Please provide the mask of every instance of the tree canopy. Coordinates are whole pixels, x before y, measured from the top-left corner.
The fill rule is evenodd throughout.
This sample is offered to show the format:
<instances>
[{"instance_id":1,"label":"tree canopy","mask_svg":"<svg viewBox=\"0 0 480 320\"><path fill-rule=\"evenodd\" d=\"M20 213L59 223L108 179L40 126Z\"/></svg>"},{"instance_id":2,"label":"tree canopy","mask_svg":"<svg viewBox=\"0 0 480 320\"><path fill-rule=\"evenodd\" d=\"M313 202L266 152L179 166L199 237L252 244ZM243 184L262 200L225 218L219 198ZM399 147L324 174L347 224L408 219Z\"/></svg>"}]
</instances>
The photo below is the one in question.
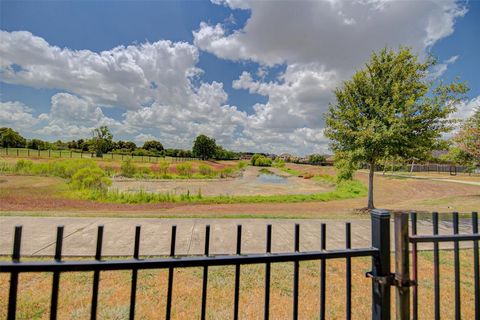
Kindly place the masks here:
<instances>
[{"instance_id":1,"label":"tree canopy","mask_svg":"<svg viewBox=\"0 0 480 320\"><path fill-rule=\"evenodd\" d=\"M0 146L3 147L24 148L26 145L26 139L22 137L19 133L10 128L9 128L4 127L0 128Z\"/></svg>"},{"instance_id":2,"label":"tree canopy","mask_svg":"<svg viewBox=\"0 0 480 320\"><path fill-rule=\"evenodd\" d=\"M332 140L331 147L336 154L336 159L345 166L353 168L352 164L368 163L370 170L368 208L374 208L373 199L373 179L375 163L387 157L398 156L405 158L420 158L426 156L435 146L442 134L452 129L452 121L448 118L468 90L464 84L456 81L446 85L442 83L435 85L429 78L429 69L436 64L436 60L429 58L422 62L409 48L401 48L397 51L384 49L377 53L372 53L370 60L363 69L355 73L351 79L344 82L341 87L335 90L336 102L330 106L325 118L326 122L325 135Z\"/></svg>"},{"instance_id":3,"label":"tree canopy","mask_svg":"<svg viewBox=\"0 0 480 320\"><path fill-rule=\"evenodd\" d=\"M215 155L216 149L216 142L214 138L210 138L205 135L201 135L197 136L194 142L193 148L192 150L195 156L196 156L202 159L202 160L206 160L213 157Z\"/></svg>"},{"instance_id":4,"label":"tree canopy","mask_svg":"<svg viewBox=\"0 0 480 320\"><path fill-rule=\"evenodd\" d=\"M474 114L463 123L459 131L454 139L462 153L464 158L471 159L472 165L476 166L480 165L480 107L478 107L474 110Z\"/></svg>"},{"instance_id":5,"label":"tree canopy","mask_svg":"<svg viewBox=\"0 0 480 320\"><path fill-rule=\"evenodd\" d=\"M104 153L106 153L111 150L112 150L113 146L113 136L110 132L109 128L106 126L101 126L101 127L94 129L92 134L93 136L91 141L91 145L92 149L96 152L97 157L102 157Z\"/></svg>"},{"instance_id":6,"label":"tree canopy","mask_svg":"<svg viewBox=\"0 0 480 320\"><path fill-rule=\"evenodd\" d=\"M151 141L145 141L144 146L143 144L143 149L150 151L154 151L159 152L163 151L164 149L163 145L158 141L154 140L149 140Z\"/></svg>"},{"instance_id":7,"label":"tree canopy","mask_svg":"<svg viewBox=\"0 0 480 320\"><path fill-rule=\"evenodd\" d=\"M322 155L318 154L310 154L308 158L309 163L314 164L320 164L326 162L326 157Z\"/></svg>"}]
</instances>

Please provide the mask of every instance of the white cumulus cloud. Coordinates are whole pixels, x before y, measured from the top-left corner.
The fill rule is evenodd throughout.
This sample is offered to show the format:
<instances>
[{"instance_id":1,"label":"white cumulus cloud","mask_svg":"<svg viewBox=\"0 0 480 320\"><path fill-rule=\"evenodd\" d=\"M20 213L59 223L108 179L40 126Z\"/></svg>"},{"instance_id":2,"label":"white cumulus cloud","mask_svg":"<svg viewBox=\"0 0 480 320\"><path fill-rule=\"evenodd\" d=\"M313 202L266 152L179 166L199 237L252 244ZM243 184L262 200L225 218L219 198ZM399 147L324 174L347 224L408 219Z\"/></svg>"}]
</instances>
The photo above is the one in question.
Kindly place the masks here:
<instances>
[{"instance_id":1,"label":"white cumulus cloud","mask_svg":"<svg viewBox=\"0 0 480 320\"><path fill-rule=\"evenodd\" d=\"M17 102L1 102L0 107L0 125L21 129L31 136L36 135L51 139L66 139L90 136L92 129L100 125L108 125L116 137L134 140L139 143L151 138L159 139L165 147L190 148L195 137L200 133L212 136L225 147L245 151L288 152L300 154L327 151L328 142L323 133L323 116L329 103L333 101L333 89L362 66L372 51L387 46L395 48L401 45L409 46L423 56L439 40L454 32L455 21L466 13L465 7L453 0L397 1L382 0L272 1L211 0L214 4L230 7L233 13L221 24L200 23L199 28L193 31L193 44L166 40L121 46L100 52L57 47L27 31L0 31L0 82L56 90L60 92L51 97L51 111L37 116L32 108ZM222 82L202 82L199 77L204 71L198 68L199 50L209 52L220 58L235 61L252 61L258 63L257 71L243 72L232 83L232 88L266 96L267 102L253 105L253 113L247 113L230 104ZM243 27L235 23L234 9L249 10L251 15ZM432 76L439 76L458 58L454 56L432 71ZM121 107L124 113L114 118L105 115L106 108ZM283 72L272 77L275 65L280 65ZM470 107L461 105L459 113L467 114Z\"/></svg>"}]
</instances>

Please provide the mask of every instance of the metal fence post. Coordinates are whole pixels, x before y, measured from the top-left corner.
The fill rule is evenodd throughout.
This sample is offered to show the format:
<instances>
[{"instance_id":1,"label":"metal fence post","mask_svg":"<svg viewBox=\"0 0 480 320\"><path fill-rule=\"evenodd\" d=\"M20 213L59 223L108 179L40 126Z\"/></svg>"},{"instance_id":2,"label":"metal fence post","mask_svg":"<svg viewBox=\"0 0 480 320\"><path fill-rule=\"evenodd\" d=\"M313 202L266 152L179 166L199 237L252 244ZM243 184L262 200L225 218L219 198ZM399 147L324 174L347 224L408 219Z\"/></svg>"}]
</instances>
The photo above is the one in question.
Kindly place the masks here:
<instances>
[{"instance_id":1,"label":"metal fence post","mask_svg":"<svg viewBox=\"0 0 480 320\"><path fill-rule=\"evenodd\" d=\"M408 218L408 214L399 213L394 215L395 237L395 270L396 292L396 320L408 320L410 317L410 286L409 263L409 241Z\"/></svg>"},{"instance_id":2,"label":"metal fence post","mask_svg":"<svg viewBox=\"0 0 480 320\"><path fill-rule=\"evenodd\" d=\"M372 262L372 269L371 273L372 281L372 320L390 320L390 304L391 300L390 295L390 213L386 210L374 209L371 213L372 241L372 247L379 249L379 254L373 257Z\"/></svg>"}]
</instances>

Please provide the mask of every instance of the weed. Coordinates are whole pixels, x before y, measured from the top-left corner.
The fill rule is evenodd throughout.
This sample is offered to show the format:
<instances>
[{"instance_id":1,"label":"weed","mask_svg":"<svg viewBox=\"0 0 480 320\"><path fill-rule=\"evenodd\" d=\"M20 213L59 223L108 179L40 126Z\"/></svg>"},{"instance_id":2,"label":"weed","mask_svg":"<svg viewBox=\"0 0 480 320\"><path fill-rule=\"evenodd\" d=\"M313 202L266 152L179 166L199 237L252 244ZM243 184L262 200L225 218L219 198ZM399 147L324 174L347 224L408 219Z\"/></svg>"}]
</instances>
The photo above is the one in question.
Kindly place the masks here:
<instances>
[{"instance_id":1,"label":"weed","mask_svg":"<svg viewBox=\"0 0 480 320\"><path fill-rule=\"evenodd\" d=\"M121 167L121 172L122 176L130 178L134 176L136 171L136 168L133 164L130 159L126 159L128 160L123 161Z\"/></svg>"},{"instance_id":2,"label":"weed","mask_svg":"<svg viewBox=\"0 0 480 320\"><path fill-rule=\"evenodd\" d=\"M192 173L192 165L189 163L180 163L182 164L178 164L176 167L177 170L179 175L185 177L191 177Z\"/></svg>"}]
</instances>

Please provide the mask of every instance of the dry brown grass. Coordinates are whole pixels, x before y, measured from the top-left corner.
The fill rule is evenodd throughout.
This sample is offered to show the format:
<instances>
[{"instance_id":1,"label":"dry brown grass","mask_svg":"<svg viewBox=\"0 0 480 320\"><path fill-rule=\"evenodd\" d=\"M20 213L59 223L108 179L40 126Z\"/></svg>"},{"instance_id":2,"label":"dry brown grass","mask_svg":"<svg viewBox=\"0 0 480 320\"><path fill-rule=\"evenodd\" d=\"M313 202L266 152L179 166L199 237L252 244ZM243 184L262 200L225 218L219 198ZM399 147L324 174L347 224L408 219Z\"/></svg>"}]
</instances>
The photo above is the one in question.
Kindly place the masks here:
<instances>
[{"instance_id":1,"label":"dry brown grass","mask_svg":"<svg viewBox=\"0 0 480 320\"><path fill-rule=\"evenodd\" d=\"M85 319L89 318L92 273L62 273L58 315L60 319ZM102 272L99 299L99 319L124 319L128 317L131 272L127 271ZM165 309L168 271L164 270L144 270L139 272L136 313L137 319L164 319ZM52 274L42 274L21 274L19 284L18 319L45 319L49 317L49 304ZM172 312L172 319L186 319L199 318L201 298L202 268L191 268L175 270ZM232 319L233 301L234 267L227 267L210 267L209 272L207 314L208 319ZM241 280L240 319L259 319L263 317L264 281L264 266L260 265L242 266ZM286 319L291 317L292 309L292 275L293 267L291 263L272 264L271 301L270 309L272 319ZM319 301L319 262L302 262L300 266L300 284L299 319L318 319ZM345 312L345 262L341 260L329 260L327 264L327 319L343 319ZM370 317L371 291L370 279L365 278L365 272L370 270L370 258L357 258L352 260L353 283L352 292L352 311L354 319L366 319ZM433 268L431 252L422 252L419 256L420 287L419 292L419 313L422 319L433 319ZM461 250L462 319L474 319L473 257L472 250ZM441 253L441 297L442 317L448 319L453 318L454 307L453 254L450 250ZM5 318L6 314L9 277L4 274L0 274L0 318ZM392 313L394 304L394 290L392 290Z\"/></svg>"}]
</instances>

